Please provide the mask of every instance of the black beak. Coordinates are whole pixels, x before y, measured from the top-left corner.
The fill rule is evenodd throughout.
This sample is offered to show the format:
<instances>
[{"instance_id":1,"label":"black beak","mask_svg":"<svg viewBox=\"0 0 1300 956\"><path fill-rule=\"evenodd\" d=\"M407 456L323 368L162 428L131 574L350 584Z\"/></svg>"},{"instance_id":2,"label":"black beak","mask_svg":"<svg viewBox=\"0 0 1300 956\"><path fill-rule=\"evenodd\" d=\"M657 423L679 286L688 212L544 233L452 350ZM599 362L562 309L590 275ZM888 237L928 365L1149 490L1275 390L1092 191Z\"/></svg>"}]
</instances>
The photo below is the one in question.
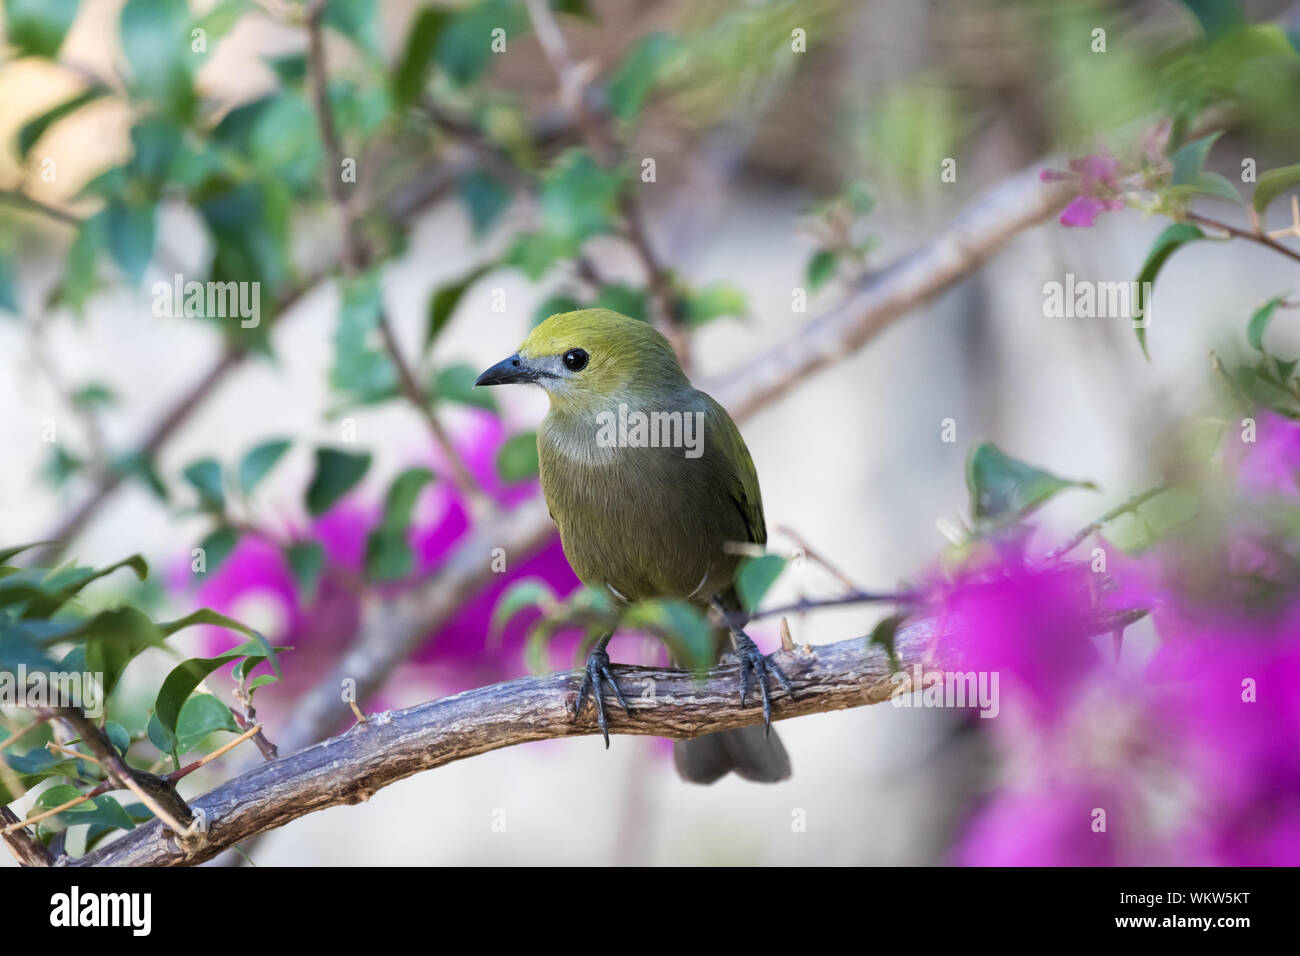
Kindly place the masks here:
<instances>
[{"instance_id":1,"label":"black beak","mask_svg":"<svg viewBox=\"0 0 1300 956\"><path fill-rule=\"evenodd\" d=\"M486 369L476 380L475 386L488 386L517 383L531 382L536 380L536 374L525 366L517 353Z\"/></svg>"}]
</instances>

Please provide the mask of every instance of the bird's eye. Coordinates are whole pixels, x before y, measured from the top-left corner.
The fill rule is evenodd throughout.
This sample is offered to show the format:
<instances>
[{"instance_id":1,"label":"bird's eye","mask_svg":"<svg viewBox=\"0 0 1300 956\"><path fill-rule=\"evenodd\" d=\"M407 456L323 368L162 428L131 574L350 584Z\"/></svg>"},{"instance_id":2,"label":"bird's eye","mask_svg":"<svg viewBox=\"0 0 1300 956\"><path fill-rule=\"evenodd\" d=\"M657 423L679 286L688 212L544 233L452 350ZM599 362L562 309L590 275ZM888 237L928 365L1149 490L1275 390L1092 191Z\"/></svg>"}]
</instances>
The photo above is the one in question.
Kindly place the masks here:
<instances>
[{"instance_id":1,"label":"bird's eye","mask_svg":"<svg viewBox=\"0 0 1300 956\"><path fill-rule=\"evenodd\" d=\"M568 350L563 356L563 362L566 368L574 372L580 371L587 366L589 358L588 354L585 350L578 348Z\"/></svg>"}]
</instances>

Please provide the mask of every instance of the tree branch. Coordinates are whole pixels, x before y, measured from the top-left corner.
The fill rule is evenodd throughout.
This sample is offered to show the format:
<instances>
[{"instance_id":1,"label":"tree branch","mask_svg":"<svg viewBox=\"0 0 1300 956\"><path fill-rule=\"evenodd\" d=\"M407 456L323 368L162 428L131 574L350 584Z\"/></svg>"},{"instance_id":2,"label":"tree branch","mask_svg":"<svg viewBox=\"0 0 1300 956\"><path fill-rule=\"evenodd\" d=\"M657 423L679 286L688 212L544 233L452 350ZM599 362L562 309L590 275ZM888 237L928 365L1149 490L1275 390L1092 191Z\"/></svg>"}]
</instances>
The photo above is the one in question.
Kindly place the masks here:
<instances>
[{"instance_id":1,"label":"tree branch","mask_svg":"<svg viewBox=\"0 0 1300 956\"><path fill-rule=\"evenodd\" d=\"M187 850L178 847L155 820L68 865L164 866L197 864L252 836L327 807L362 802L387 785L414 774L486 752L530 741L600 733L588 708L576 722L571 714L582 672L572 671L524 678L480 688L404 710L379 715L341 735L293 755L258 766L191 802L195 812L205 814L208 831ZM617 708L610 709L610 732L688 739L717 731L761 723L762 712L755 702L740 707L738 667L731 663L711 669L702 683L687 671L614 665L619 684L629 689L630 717ZM891 673L885 653L860 637L826 645L779 652L774 656L796 687L793 699L780 690L771 704L775 720L887 701L901 685ZM921 661L934 636L924 621L899 629L895 648L906 666Z\"/></svg>"}]
</instances>

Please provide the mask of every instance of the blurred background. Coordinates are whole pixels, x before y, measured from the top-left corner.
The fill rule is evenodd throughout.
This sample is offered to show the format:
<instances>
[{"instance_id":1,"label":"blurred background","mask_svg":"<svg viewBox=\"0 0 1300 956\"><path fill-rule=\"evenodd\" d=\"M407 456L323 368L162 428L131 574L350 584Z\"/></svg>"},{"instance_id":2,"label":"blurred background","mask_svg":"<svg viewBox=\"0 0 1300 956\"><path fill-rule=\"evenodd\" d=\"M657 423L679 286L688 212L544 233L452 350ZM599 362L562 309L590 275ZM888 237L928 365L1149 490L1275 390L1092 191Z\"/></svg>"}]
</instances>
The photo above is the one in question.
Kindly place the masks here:
<instances>
[{"instance_id":1,"label":"blurred background","mask_svg":"<svg viewBox=\"0 0 1300 956\"><path fill-rule=\"evenodd\" d=\"M546 408L542 392L469 393L472 375L512 352L536 320L578 305L603 304L670 329L698 383L726 383L929 238L991 189L1086 154L1120 153L1168 118L1178 138L1212 111L1221 130L1206 167L1239 184L1247 158L1261 171L1295 162L1300 141L1300 7L1273 2L1039 2L1035 0L656 2L561 0L544 9L511 0L459 4L328 2L320 24L334 142L321 134L304 7L291 2L5 1L7 52L0 76L0 416L0 542L66 538L64 557L99 566L140 551L154 570L145 585L106 582L94 601L137 600L165 619L208 605L286 644L284 681L257 692L269 738L303 745L349 726L347 706L313 716L299 710L389 607L435 587L457 548L500 512L536 496L530 437ZM1092 281L1131 281L1169 218L1127 207L1069 229L1054 214L1012 236L985 264L749 414L740 424L758 469L773 551L810 548L861 587L887 590L925 573L967 515L966 456L978 441L1101 489L1065 494L1043 513L1044 533L1062 538L1154 481L1172 423L1206 412L1212 352L1243 353L1242 328L1261 299L1295 286L1295 263L1249 242L1199 243L1179 252L1161 275L1145 359L1126 320L1046 317L1043 286L1071 274ZM971 818L1002 778L993 742L961 712L874 706L784 721L780 729L796 769L790 782L763 788L730 777L707 789L678 781L667 741L623 736L546 741L491 753L395 783L364 804L311 814L244 847L257 865L489 863L931 864L957 862ZM491 608L514 581L540 576L561 597L577 587L554 538L506 549L504 574L485 573L453 613L419 628L422 636L361 703L368 710L399 707L525 673L529 610L495 633ZM260 322L159 314L159 291L175 277L260 282ZM868 604L791 618L795 640L816 644L868 633L885 612ZM134 734L144 728L167 657L149 654L130 671L110 713ZM842 582L813 560L788 566L765 600L833 596ZM425 466L436 475L386 538L386 495L400 473ZM261 442L290 442L248 494L230 492L238 462ZM370 458L336 495L322 491L320 447ZM248 747L185 782L200 793L260 757ZM655 641L620 635L610 648L616 662L659 660ZM211 653L238 641L215 629L177 638L186 651ZM551 646L548 667L572 667L572 635ZM779 641L771 620L752 631L765 650ZM1275 321L1279 355L1300 342ZM229 493L212 501L209 461ZM1244 227L1246 212L1224 206L1221 217Z\"/></svg>"}]
</instances>

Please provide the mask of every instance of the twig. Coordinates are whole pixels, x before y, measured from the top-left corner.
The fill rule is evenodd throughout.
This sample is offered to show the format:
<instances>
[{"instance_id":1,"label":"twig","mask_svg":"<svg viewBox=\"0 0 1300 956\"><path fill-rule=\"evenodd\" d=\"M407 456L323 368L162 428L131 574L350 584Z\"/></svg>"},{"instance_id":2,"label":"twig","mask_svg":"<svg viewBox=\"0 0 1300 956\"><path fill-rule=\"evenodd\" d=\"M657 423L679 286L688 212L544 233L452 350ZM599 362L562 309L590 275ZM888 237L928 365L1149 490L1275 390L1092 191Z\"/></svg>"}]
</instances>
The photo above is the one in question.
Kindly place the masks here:
<instances>
[{"instance_id":1,"label":"twig","mask_svg":"<svg viewBox=\"0 0 1300 956\"><path fill-rule=\"evenodd\" d=\"M189 850L163 838L157 823L148 823L72 863L79 865L185 865L199 863L258 833L327 807L364 801L383 787L413 774L493 750L535 740L600 733L588 708L576 722L572 713L582 672L574 671L525 678L473 690L412 708L380 715L314 747L268 764L261 764L194 801L194 808L210 822L205 842ZM689 671L614 665L615 677L627 687L652 682L654 696L630 698L631 716L610 710L610 732L684 739L761 722L761 709L754 704L741 708L735 664L713 668L701 682ZM796 652L777 651L776 658L796 688L793 698L779 691L772 701L773 720L883 702L906 686L892 674L884 651L859 637ZM926 621L901 628L894 644L902 662L917 661L934 636Z\"/></svg>"},{"instance_id":2,"label":"twig","mask_svg":"<svg viewBox=\"0 0 1300 956\"><path fill-rule=\"evenodd\" d=\"M1066 542L1048 554L1048 561L1056 561L1063 557L1089 537L1110 522L1124 514L1134 511L1144 503L1167 489L1166 485L1157 485L1133 496L1115 508L1107 512L1080 530Z\"/></svg>"},{"instance_id":3,"label":"twig","mask_svg":"<svg viewBox=\"0 0 1300 956\"><path fill-rule=\"evenodd\" d=\"M52 220L66 225L77 226L81 225L82 220L74 214L44 202L18 190L0 190L0 201L14 205L26 211L40 214Z\"/></svg>"},{"instance_id":4,"label":"twig","mask_svg":"<svg viewBox=\"0 0 1300 956\"><path fill-rule=\"evenodd\" d=\"M1221 231L1230 236L1254 242L1269 248L1278 253L1300 262L1300 252L1290 248L1279 242L1270 235L1240 228L1196 213L1187 212L1185 218L1190 221Z\"/></svg>"},{"instance_id":5,"label":"twig","mask_svg":"<svg viewBox=\"0 0 1300 956\"><path fill-rule=\"evenodd\" d=\"M177 782L200 768L222 756L243 742L255 736L261 732L263 726L259 723L251 727L239 736L198 760L167 775L165 779L172 783Z\"/></svg>"}]
</instances>

